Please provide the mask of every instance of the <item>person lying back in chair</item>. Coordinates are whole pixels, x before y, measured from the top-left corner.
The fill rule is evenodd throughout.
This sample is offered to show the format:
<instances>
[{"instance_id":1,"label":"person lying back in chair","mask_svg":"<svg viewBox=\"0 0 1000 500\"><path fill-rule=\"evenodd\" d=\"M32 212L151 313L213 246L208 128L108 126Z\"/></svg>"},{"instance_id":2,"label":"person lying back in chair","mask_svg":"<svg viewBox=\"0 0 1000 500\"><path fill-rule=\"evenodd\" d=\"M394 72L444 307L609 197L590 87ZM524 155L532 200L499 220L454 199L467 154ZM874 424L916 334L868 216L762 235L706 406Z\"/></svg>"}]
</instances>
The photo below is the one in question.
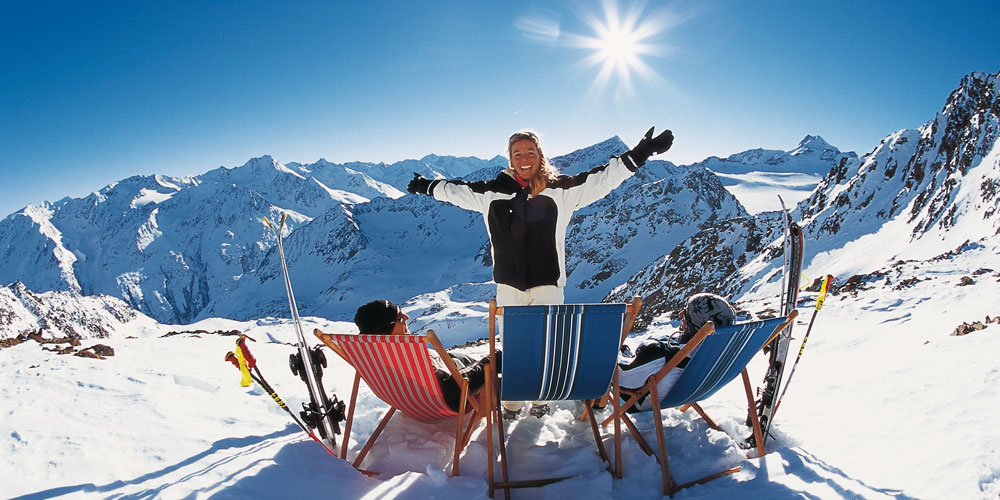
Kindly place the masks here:
<instances>
[{"instance_id":1,"label":"person lying back in chair","mask_svg":"<svg viewBox=\"0 0 1000 500\"><path fill-rule=\"evenodd\" d=\"M618 361L621 370L619 382L622 389L637 389L646 383L647 379L662 367L693 338L700 328L710 320L717 326L734 324L736 317L735 310L727 301L718 295L707 293L700 293L690 297L685 307L680 313L681 328L675 333L662 337L645 339L637 346L634 356L626 345L622 347L622 353ZM657 392L662 395L666 394L680 376L690 356L697 352L697 348L657 383ZM644 396L628 409L629 412L646 411L653 409L651 402Z\"/></svg>"},{"instance_id":2,"label":"person lying back in chair","mask_svg":"<svg viewBox=\"0 0 1000 500\"><path fill-rule=\"evenodd\" d=\"M406 322L409 318L398 305L388 300L381 299L368 302L357 309L354 321L362 335L410 335ZM459 411L461 391L447 367L434 350L429 350L430 358L445 402L454 411ZM486 367L489 363L489 356L477 361L465 354L448 352L463 376L469 381L470 394L482 387L485 382Z\"/></svg>"}]
</instances>

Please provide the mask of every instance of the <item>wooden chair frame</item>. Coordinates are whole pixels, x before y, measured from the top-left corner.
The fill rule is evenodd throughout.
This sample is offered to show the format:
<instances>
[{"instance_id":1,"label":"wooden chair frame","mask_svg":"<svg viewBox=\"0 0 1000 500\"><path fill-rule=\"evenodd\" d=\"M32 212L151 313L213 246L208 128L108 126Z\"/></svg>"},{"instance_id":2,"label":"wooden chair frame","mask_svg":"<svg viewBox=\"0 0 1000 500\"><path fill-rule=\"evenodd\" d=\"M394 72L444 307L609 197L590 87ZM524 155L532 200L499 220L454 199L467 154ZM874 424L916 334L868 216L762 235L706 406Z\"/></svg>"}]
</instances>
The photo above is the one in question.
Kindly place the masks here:
<instances>
[{"instance_id":1,"label":"wooden chair frame","mask_svg":"<svg viewBox=\"0 0 1000 500\"><path fill-rule=\"evenodd\" d=\"M468 380L462 375L434 332L430 330L426 335L415 336L425 343L429 343L445 364L461 391L460 405L457 417L452 473L456 477L460 472L459 460L461 451L468 445L475 424L481 416L481 404L474 397L481 389L470 395ZM362 374L355 368L356 372L342 439L342 448L340 456L346 460L357 398ZM360 465L398 408L390 404L389 409L354 460L352 466L360 470ZM337 344L332 335L315 328L314 335L349 364L353 366L343 348ZM466 431L462 431L464 417L468 407L472 408ZM361 470L365 473L372 474L367 471Z\"/></svg>"},{"instance_id":2,"label":"wooden chair frame","mask_svg":"<svg viewBox=\"0 0 1000 500\"><path fill-rule=\"evenodd\" d=\"M495 300L489 302L489 341L490 363L487 371L486 388L488 407L485 417L487 429L487 470L489 490L489 497L493 498L495 490L499 488L504 489L505 500L510 500L510 488L524 488L539 487L566 479L567 477L510 481L507 465L506 438L500 406L499 378L495 369L496 349L496 318L503 315L503 307L497 306ZM608 469L615 478L622 478L621 439L620 419L618 417L619 371L616 366L613 372L610 391L616 396L611 402L616 411L609 421L613 420L615 424L614 443L615 464L611 464L601 436L600 428L590 408L596 400L585 400L586 405L581 420L589 419L599 454L604 461L609 463ZM618 347L622 345L633 325L643 302L636 296L626 307ZM494 471L494 427L498 434L498 446L501 465L501 480L496 482Z\"/></svg>"},{"instance_id":3,"label":"wooden chair frame","mask_svg":"<svg viewBox=\"0 0 1000 500\"><path fill-rule=\"evenodd\" d=\"M621 389L621 393L628 398L626 402L615 409L615 414L604 420L601 425L606 426L617 417L621 418L645 453L656 458L660 464L664 491L665 495L671 496L682 489L707 482L740 471L738 466L678 486L670 475L662 417L661 400L656 388L657 383L681 362L710 335L714 334L715 328L713 322L707 322L688 343L654 374L649 377L644 385L636 390ZM652 404L655 423L654 427L658 446L657 453L654 452L625 411L641 398L648 395ZM741 375L747 399L749 414L757 448L758 456L763 456L765 452L762 435L762 428L756 410L756 404L748 373L744 365ZM696 401L678 406L679 411L686 411L693 408L710 428L724 432L708 415ZM763 345L768 345L796 319L798 312L793 310L782 324L778 325Z\"/></svg>"}]
</instances>

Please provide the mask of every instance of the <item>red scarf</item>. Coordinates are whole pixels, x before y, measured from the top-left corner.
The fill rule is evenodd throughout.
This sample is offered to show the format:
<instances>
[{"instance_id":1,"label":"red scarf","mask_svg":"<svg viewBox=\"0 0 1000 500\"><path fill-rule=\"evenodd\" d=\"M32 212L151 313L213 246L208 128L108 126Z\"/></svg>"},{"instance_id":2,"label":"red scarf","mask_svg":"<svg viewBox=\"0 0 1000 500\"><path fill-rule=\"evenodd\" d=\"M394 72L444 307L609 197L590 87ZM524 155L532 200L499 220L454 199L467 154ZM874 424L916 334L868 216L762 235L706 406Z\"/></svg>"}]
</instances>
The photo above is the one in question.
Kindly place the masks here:
<instances>
[{"instance_id":1,"label":"red scarf","mask_svg":"<svg viewBox=\"0 0 1000 500\"><path fill-rule=\"evenodd\" d=\"M524 179L521 177L516 173L513 173L513 178L520 184L522 188L526 188L530 185L529 181Z\"/></svg>"}]
</instances>

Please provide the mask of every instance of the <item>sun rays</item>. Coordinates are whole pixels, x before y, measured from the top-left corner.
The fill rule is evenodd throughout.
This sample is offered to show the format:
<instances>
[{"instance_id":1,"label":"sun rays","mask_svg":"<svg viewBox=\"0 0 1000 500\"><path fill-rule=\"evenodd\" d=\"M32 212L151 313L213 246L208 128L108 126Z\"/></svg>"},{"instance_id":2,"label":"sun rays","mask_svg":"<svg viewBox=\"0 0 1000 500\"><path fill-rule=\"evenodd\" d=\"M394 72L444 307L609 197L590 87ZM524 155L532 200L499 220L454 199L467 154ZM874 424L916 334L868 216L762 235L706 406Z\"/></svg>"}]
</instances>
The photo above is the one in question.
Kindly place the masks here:
<instances>
[{"instance_id":1,"label":"sun rays","mask_svg":"<svg viewBox=\"0 0 1000 500\"><path fill-rule=\"evenodd\" d=\"M668 25L662 13L644 12L643 6L633 5L620 17L618 4L613 0L604 0L603 5L603 14L602 18L590 12L583 19L593 32L591 36L571 35L567 37L572 45L593 51L582 62L588 67L597 67L598 71L595 77L592 90L598 91L613 85L618 95L630 95L634 92L633 79L640 79L651 82L661 78L657 71L644 61L644 57L659 57L666 49L662 46L654 43L656 36L666 30Z\"/></svg>"}]
</instances>

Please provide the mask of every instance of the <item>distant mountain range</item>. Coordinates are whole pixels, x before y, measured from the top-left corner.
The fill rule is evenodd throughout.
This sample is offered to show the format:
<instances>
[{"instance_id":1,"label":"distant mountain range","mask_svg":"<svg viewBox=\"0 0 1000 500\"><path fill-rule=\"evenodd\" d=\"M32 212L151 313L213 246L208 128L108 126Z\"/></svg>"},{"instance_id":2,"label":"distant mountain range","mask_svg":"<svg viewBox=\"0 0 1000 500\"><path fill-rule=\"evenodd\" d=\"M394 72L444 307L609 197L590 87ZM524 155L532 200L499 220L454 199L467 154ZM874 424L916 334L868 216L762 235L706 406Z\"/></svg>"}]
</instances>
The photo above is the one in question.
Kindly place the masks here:
<instances>
[{"instance_id":1,"label":"distant mountain range","mask_svg":"<svg viewBox=\"0 0 1000 500\"><path fill-rule=\"evenodd\" d=\"M39 326L40 309L28 307L25 297L98 297L106 304L116 303L111 297L162 323L187 323L214 316L242 319L288 315L273 237L260 221L288 214L286 248L290 273L302 314L349 320L357 305L378 296L420 305L426 322L445 322L449 300L481 301L492 294L488 243L481 215L421 196L403 195L413 171L429 177L487 179L507 165L504 157L485 159L433 156L391 164L347 163L284 164L268 156L252 159L241 167L216 169L195 177L133 176L88 196L31 206L0 220L0 240L5 248L0 267L0 299L0 338ZM750 213L724 185L753 172L815 176L816 186L793 211L807 234L807 277L828 272L862 274L874 270L851 267L852 254L876 255L889 266L900 260L926 259L972 246L994 246L1000 233L1000 152L997 148L999 76L975 72L965 77L935 118L918 129L895 132L862 158L835 149L818 136L808 136L792 151L755 150L684 166L653 160L606 198L576 212L567 238L568 302L590 302L644 296L643 321L676 309L691 292L714 291L733 297L750 297L775 291L781 260L781 222L777 212ZM628 147L616 137L551 160L570 175L603 163Z\"/></svg>"},{"instance_id":2,"label":"distant mountain range","mask_svg":"<svg viewBox=\"0 0 1000 500\"><path fill-rule=\"evenodd\" d=\"M858 158L854 152L843 153L819 136L806 135L796 148L790 151L755 149L732 155L726 158L710 157L693 165L704 167L716 173L729 174L739 174L757 171L777 173L798 173L823 176L833 167L845 159Z\"/></svg>"}]
</instances>

